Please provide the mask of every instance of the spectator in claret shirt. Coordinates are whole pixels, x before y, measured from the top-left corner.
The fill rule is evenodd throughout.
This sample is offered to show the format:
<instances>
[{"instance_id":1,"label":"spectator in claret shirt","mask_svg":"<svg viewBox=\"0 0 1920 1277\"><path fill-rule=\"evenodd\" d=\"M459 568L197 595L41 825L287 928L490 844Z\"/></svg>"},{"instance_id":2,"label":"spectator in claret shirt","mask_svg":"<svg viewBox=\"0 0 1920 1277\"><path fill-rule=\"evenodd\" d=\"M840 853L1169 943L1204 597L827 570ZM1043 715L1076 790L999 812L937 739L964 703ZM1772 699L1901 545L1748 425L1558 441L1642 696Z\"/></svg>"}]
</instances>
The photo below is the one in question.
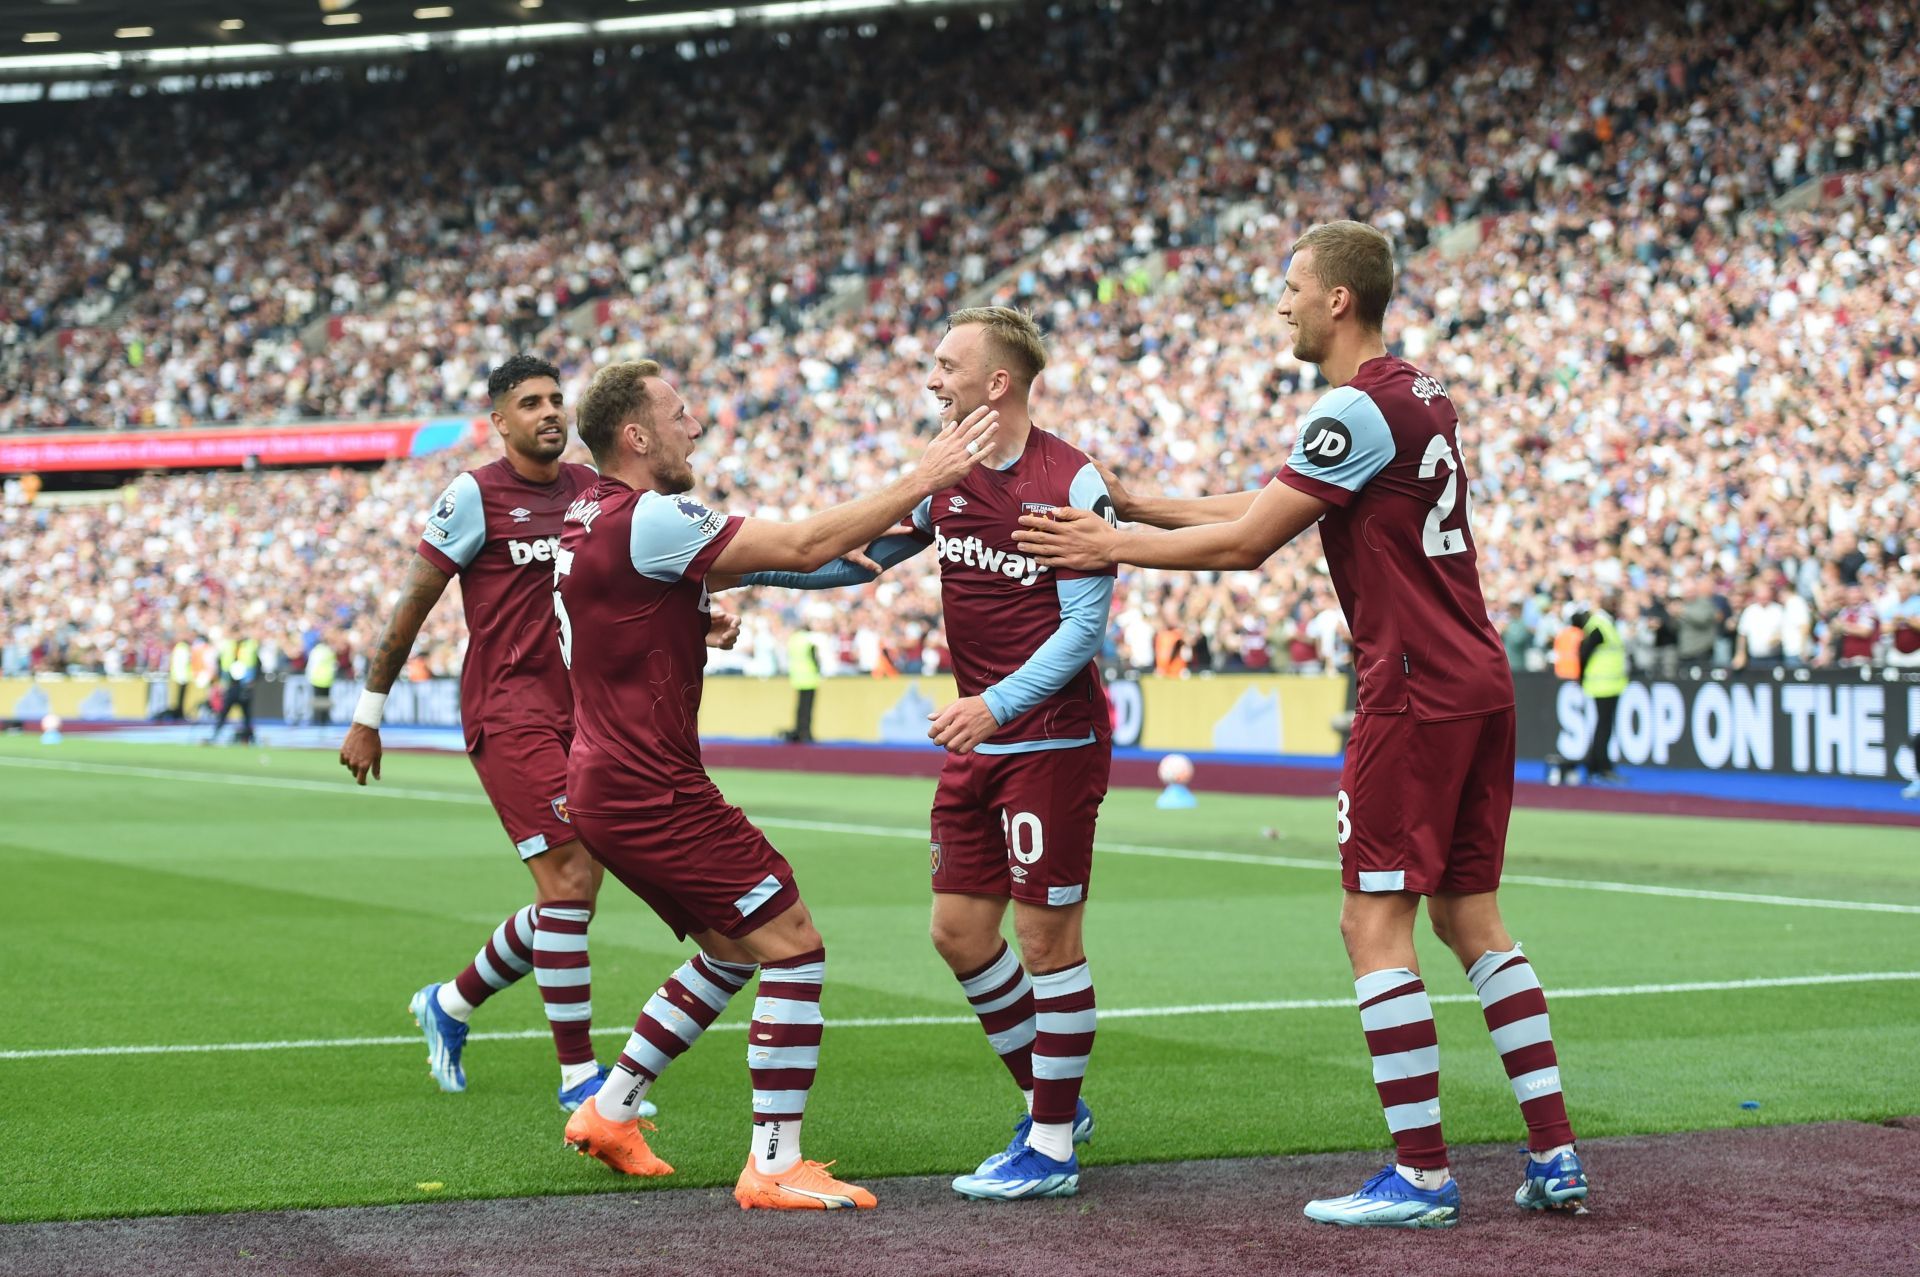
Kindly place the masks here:
<instances>
[{"instance_id":1,"label":"spectator in claret shirt","mask_svg":"<svg viewBox=\"0 0 1920 1277\"><path fill-rule=\"evenodd\" d=\"M1843 608L1835 619L1833 630L1838 664L1850 666L1863 666L1873 663L1881 629L1879 619L1866 597L1866 592L1860 585L1848 587Z\"/></svg>"},{"instance_id":2,"label":"spectator in claret shirt","mask_svg":"<svg viewBox=\"0 0 1920 1277\"><path fill-rule=\"evenodd\" d=\"M1900 602L1891 609L1886 621L1890 637L1886 661L1890 666L1906 669L1920 668L1920 572L1908 572L1898 579Z\"/></svg>"}]
</instances>

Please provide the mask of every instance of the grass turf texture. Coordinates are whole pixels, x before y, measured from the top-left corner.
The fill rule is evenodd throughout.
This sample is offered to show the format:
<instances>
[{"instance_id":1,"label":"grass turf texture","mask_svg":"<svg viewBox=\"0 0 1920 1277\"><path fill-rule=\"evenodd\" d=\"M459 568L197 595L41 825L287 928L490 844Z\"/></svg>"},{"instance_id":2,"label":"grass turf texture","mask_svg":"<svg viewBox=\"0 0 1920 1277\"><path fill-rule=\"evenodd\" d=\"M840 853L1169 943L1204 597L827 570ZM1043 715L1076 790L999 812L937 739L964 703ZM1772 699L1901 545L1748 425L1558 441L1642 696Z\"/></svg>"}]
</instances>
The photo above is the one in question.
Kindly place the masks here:
<instances>
[{"instance_id":1,"label":"grass turf texture","mask_svg":"<svg viewBox=\"0 0 1920 1277\"><path fill-rule=\"evenodd\" d=\"M463 757L391 755L381 785L452 798L381 799L355 790L329 754L0 740L0 865L8 923L0 932L0 1050L365 1037L411 1033L406 1000L425 981L450 978L530 888ZM0 1218L6 1221L647 1189L561 1150L552 1045L543 1036L468 1046L469 1092L443 1096L429 1081L420 1045L0 1060ZM806 1148L853 1178L964 1170L1004 1142L1019 1101L975 1024L832 1028L835 1019L965 1015L964 1000L925 939L927 841L782 828L786 820L924 829L930 781L731 771L717 779L791 858L828 944L827 1033ZM1552 1010L1575 1126L1585 1136L1908 1113L1920 1088L1920 982L1559 999ZM1339 1008L1104 1019L1086 1092L1101 1120L1088 1164L1386 1146L1355 1013ZM1097 865L1086 937L1103 1009L1352 996L1336 932L1337 878L1325 870L1108 854ZM1555 989L1920 968L1916 917L1510 885L1503 907L1552 995ZM1911 830L1519 811L1508 856L1513 873L1920 905L1920 871ZM1156 812L1150 790L1119 790L1103 808L1103 839L1126 844L1332 860L1330 802L1205 796L1196 812ZM679 1171L661 1186L730 1185L747 1153L748 1091L741 1032L710 1032L654 1090L663 1112L654 1145ZM610 882L592 933L597 1026L622 1029L686 951L634 898ZM1475 1004L1438 1006L1447 1135L1455 1142L1518 1139L1523 1128ZM477 1012L476 1032L545 1029L531 978ZM294 782L280 787L7 765L8 758ZM1421 962L1436 995L1471 992L1449 954L1423 933ZM752 1004L743 994L722 1023L740 1023ZM609 1061L623 1036L595 1038Z\"/></svg>"}]
</instances>

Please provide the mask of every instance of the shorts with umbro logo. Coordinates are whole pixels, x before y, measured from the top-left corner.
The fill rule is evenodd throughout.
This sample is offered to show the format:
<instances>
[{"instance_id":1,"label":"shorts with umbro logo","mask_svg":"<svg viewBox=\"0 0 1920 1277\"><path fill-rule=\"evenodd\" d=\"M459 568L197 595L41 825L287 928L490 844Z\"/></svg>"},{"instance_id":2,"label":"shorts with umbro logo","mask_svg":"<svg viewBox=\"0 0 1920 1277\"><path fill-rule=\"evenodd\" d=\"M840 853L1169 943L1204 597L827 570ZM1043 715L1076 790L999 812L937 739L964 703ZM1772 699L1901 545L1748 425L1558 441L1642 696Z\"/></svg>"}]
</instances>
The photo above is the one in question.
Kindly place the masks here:
<instances>
[{"instance_id":1,"label":"shorts with umbro logo","mask_svg":"<svg viewBox=\"0 0 1920 1277\"><path fill-rule=\"evenodd\" d=\"M942 769L931 817L931 888L936 892L994 896L1060 907L1084 901L1088 893L1096 819L1107 789L1111 758L1111 741L1103 738L1082 746L1007 754L949 754Z\"/></svg>"}]
</instances>

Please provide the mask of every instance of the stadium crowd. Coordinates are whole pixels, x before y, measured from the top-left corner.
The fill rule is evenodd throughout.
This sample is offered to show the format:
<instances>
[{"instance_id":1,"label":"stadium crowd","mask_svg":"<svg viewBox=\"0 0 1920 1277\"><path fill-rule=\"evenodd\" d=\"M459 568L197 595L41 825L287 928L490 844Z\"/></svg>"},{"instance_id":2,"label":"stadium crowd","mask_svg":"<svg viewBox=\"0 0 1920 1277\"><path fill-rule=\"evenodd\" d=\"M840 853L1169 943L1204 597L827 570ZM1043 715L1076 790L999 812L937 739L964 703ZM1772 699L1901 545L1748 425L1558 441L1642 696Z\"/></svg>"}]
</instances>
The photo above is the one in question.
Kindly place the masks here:
<instances>
[{"instance_id":1,"label":"stadium crowd","mask_svg":"<svg viewBox=\"0 0 1920 1277\"><path fill-rule=\"evenodd\" d=\"M708 430L700 481L717 505L786 517L844 498L889 474L930 414L920 384L944 312L983 296L1034 308L1051 334L1038 419L1143 488L1192 493L1256 485L1278 464L1317 378L1289 357L1272 314L1287 242L1310 222L1353 215L1388 229L1409 252L1388 340L1441 377L1461 411L1487 595L1516 667L1539 668L1574 602L1611 606L1638 664L1920 661L1920 407L1920 160L1914 158L1920 46L1912 12L1894 4L1382 5L1368 46L1340 57L1324 32L1265 7L1173 1L730 36L731 49L549 50L494 66L422 62L244 90L60 105L64 129L0 126L0 153L22 177L0 206L0 430L475 412L488 365L522 347L559 361L575 397L601 362L643 354L665 361ZM0 504L0 668L160 669L179 635L254 631L267 662L297 663L315 641L362 653L374 637L425 509L463 459L436 457L355 470L146 477L109 505ZM1110 658L1131 669L1339 669L1344 627L1311 537L1254 575L1128 575L1115 604ZM829 608L775 592L751 603L735 666L771 672L793 626L828 628L830 669L939 669L944 650L931 565L914 561ZM415 674L457 671L463 630L445 605L423 633ZM1772 201L1814 177L1837 189L1798 211ZM1010 66L1049 90L1019 102L1000 90Z\"/></svg>"}]
</instances>

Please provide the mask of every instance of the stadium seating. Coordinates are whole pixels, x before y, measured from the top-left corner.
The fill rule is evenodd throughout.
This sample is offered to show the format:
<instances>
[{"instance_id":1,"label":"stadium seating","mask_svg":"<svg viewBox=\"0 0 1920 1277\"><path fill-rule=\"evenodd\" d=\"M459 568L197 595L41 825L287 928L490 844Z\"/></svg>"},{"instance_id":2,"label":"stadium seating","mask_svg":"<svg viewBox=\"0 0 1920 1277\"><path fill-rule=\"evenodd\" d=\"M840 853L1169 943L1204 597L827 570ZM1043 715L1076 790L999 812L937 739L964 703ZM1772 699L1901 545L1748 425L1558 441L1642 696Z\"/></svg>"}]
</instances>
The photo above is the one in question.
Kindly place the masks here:
<instances>
[{"instance_id":1,"label":"stadium seating","mask_svg":"<svg viewBox=\"0 0 1920 1277\"><path fill-rule=\"evenodd\" d=\"M870 487L907 457L928 413L918 384L944 312L989 297L1035 309L1050 330L1054 360L1037 395L1038 420L1145 486L1192 493L1258 484L1279 463L1316 378L1282 351L1272 308L1288 240L1316 220L1356 216L1391 230L1409 252L1388 338L1446 382L1463 415L1488 601L1517 661L1540 661L1568 602L1620 592L1624 636L1642 664L1677 661L1675 613L1705 584L1725 622L1719 660L1756 592L1777 587L1805 604L1797 660L1839 660L1839 617L1874 615L1884 656L1894 615L1920 592L1913 474L1920 468L1920 221L1916 20L1897 6L1590 3L1575 12L1470 3L1375 7L1365 48L1278 5L1063 5L730 37L726 47L556 48L511 59L371 63L244 88L6 109L0 151L16 180L0 200L0 431L474 412L489 364L519 348L556 358L576 395L599 363L643 353L664 360L711 433L698 462L714 501L741 512L790 517ZM456 464L443 456L377 470L148 477L111 507L0 506L0 668L158 668L177 632L254 626L291 662L325 631L359 653L371 645L420 517ZM1151 668L1156 631L1179 630L1197 668L1339 668L1340 618L1310 537L1253 575L1129 575L1113 618L1113 660ZM944 650L932 572L912 562L837 610L841 668L937 668ZM738 664L771 671L804 601L771 593L752 603ZM422 638L422 670L459 668L458 612L443 606ZM873 67L926 67L910 89L877 88ZM1774 204L1814 178L1833 188L1806 208Z\"/></svg>"}]
</instances>

